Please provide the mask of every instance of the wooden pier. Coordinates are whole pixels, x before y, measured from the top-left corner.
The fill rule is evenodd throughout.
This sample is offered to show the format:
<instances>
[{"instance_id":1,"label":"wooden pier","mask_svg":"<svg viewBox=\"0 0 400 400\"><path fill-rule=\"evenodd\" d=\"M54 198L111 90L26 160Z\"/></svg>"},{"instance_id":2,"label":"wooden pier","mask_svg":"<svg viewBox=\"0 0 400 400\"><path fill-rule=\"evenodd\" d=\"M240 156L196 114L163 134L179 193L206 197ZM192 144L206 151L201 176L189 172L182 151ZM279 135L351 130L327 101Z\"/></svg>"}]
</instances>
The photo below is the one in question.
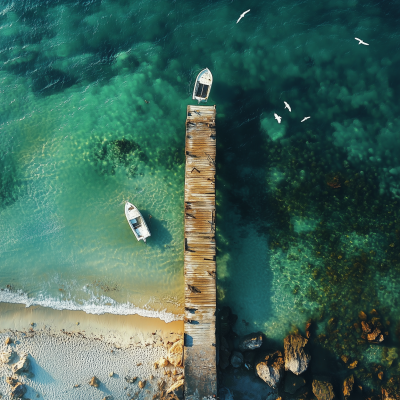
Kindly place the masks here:
<instances>
[{"instance_id":1,"label":"wooden pier","mask_svg":"<svg viewBox=\"0 0 400 400\"><path fill-rule=\"evenodd\" d=\"M185 378L185 399L195 400L199 399L210 398L217 393L216 348L215 318L216 308L216 254L215 231L215 184L216 162L216 137L215 124L216 110L215 106L187 106L186 131L185 205L184 250L185 296L185 341L184 356Z\"/></svg>"}]
</instances>

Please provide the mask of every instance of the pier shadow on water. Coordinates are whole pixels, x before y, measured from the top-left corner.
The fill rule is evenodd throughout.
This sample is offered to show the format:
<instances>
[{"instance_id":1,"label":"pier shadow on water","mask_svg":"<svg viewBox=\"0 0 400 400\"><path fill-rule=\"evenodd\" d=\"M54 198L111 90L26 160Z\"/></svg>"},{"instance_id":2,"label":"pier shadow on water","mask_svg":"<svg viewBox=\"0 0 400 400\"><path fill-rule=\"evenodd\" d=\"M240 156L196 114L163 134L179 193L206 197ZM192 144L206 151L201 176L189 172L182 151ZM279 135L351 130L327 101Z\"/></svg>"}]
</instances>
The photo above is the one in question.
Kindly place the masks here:
<instances>
[{"instance_id":1,"label":"pier shadow on water","mask_svg":"<svg viewBox=\"0 0 400 400\"><path fill-rule=\"evenodd\" d=\"M271 314L271 292L272 272L269 267L268 228L273 214L268 206L268 198L264 183L265 179L266 159L264 149L266 144L259 127L259 115L264 111L255 107L248 93L242 94L238 91L230 109L241 110L234 115L230 115L218 122L217 151L218 172L216 185L217 191L217 232L218 298L222 306L229 305L234 313L238 315L238 320L234 328L237 333L242 334L257 330L261 330ZM257 89L254 98L260 98L261 93Z\"/></svg>"}]
</instances>

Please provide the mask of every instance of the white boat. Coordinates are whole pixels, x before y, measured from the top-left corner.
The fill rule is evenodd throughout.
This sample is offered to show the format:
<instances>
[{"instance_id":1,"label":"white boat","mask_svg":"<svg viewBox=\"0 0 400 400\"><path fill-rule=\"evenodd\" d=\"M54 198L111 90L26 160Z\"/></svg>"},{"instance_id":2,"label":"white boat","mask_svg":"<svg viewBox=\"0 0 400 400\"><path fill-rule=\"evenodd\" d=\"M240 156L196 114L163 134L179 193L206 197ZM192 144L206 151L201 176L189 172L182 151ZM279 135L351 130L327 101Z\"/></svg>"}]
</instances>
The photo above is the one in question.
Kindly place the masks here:
<instances>
[{"instance_id":1,"label":"white boat","mask_svg":"<svg viewBox=\"0 0 400 400\"><path fill-rule=\"evenodd\" d=\"M193 95L192 99L198 100L199 104L202 101L207 101L210 93L213 80L213 78L211 72L208 68L204 68L198 75L194 86Z\"/></svg>"},{"instance_id":2,"label":"white boat","mask_svg":"<svg viewBox=\"0 0 400 400\"><path fill-rule=\"evenodd\" d=\"M128 222L134 234L138 241L143 240L145 243L147 238L151 236L149 229L142 215L138 209L132 204L126 201L125 208L125 214Z\"/></svg>"}]
</instances>

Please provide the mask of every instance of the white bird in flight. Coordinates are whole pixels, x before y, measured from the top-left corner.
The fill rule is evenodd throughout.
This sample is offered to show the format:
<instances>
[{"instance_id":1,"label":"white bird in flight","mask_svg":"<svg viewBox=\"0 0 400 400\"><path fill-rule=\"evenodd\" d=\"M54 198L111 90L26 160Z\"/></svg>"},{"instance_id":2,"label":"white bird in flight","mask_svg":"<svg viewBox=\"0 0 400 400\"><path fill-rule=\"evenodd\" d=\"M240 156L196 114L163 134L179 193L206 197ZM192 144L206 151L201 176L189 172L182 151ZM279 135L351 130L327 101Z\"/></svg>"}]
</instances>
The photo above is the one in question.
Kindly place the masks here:
<instances>
[{"instance_id":1,"label":"white bird in flight","mask_svg":"<svg viewBox=\"0 0 400 400\"><path fill-rule=\"evenodd\" d=\"M366 45L368 46L369 44L358 38L354 38L360 42L357 44L361 44Z\"/></svg>"},{"instance_id":2,"label":"white bird in flight","mask_svg":"<svg viewBox=\"0 0 400 400\"><path fill-rule=\"evenodd\" d=\"M310 116L304 118L300 121L303 122L311 118Z\"/></svg>"},{"instance_id":3,"label":"white bird in flight","mask_svg":"<svg viewBox=\"0 0 400 400\"><path fill-rule=\"evenodd\" d=\"M242 13L237 21L237 24L249 11L250 13L250 9L248 9L248 10Z\"/></svg>"},{"instance_id":4,"label":"white bird in flight","mask_svg":"<svg viewBox=\"0 0 400 400\"><path fill-rule=\"evenodd\" d=\"M277 123L281 123L281 121L282 117L281 117L275 113L274 114L274 118L279 122Z\"/></svg>"},{"instance_id":5,"label":"white bird in flight","mask_svg":"<svg viewBox=\"0 0 400 400\"><path fill-rule=\"evenodd\" d=\"M291 112L291 108L289 104L285 101L284 100L285 108L286 110L286 107L289 111L290 112Z\"/></svg>"}]
</instances>

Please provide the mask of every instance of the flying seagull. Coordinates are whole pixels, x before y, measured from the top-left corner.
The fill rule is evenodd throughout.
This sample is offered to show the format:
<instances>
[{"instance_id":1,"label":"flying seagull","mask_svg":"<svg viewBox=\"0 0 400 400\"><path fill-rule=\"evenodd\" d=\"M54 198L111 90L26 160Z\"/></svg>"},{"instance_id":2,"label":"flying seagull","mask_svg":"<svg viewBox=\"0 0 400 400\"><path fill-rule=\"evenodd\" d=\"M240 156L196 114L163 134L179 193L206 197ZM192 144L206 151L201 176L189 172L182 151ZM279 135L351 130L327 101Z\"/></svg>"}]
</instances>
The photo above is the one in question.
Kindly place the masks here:
<instances>
[{"instance_id":1,"label":"flying seagull","mask_svg":"<svg viewBox=\"0 0 400 400\"><path fill-rule=\"evenodd\" d=\"M274 118L279 122L277 123L281 123L281 121L282 117L281 117L275 113L274 114Z\"/></svg>"},{"instance_id":2,"label":"flying seagull","mask_svg":"<svg viewBox=\"0 0 400 400\"><path fill-rule=\"evenodd\" d=\"M237 21L237 24L249 11L250 13L250 9L248 9L248 10L242 13Z\"/></svg>"},{"instance_id":3,"label":"flying seagull","mask_svg":"<svg viewBox=\"0 0 400 400\"><path fill-rule=\"evenodd\" d=\"M291 108L289 104L285 101L284 100L285 108L286 110L286 107L289 111L290 112L291 112Z\"/></svg>"},{"instance_id":4,"label":"flying seagull","mask_svg":"<svg viewBox=\"0 0 400 400\"><path fill-rule=\"evenodd\" d=\"M300 121L303 122L311 118L310 116L304 118Z\"/></svg>"},{"instance_id":5,"label":"flying seagull","mask_svg":"<svg viewBox=\"0 0 400 400\"><path fill-rule=\"evenodd\" d=\"M357 44L361 44L366 45L368 46L369 44L358 38L354 38L360 42Z\"/></svg>"}]
</instances>

